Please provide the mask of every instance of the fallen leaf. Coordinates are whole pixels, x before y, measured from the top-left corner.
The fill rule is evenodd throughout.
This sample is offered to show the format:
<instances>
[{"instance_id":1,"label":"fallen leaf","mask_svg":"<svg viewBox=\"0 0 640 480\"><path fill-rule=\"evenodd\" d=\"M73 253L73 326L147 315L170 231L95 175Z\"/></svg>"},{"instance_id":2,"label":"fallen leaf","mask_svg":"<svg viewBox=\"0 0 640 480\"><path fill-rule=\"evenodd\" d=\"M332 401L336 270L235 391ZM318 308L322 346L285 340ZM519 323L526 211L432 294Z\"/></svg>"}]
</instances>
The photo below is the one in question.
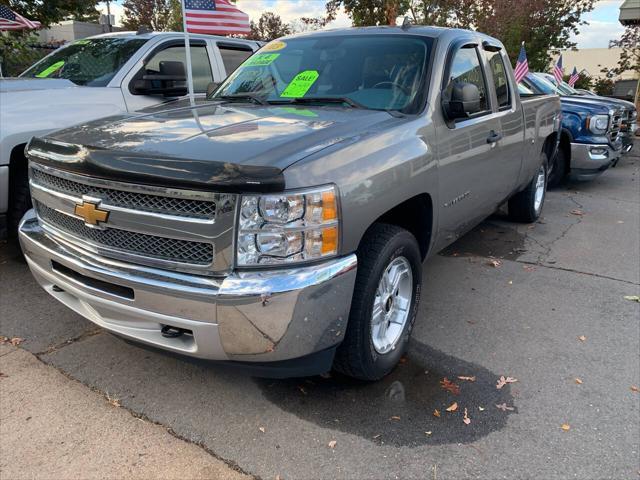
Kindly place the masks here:
<instances>
[{"instance_id":1,"label":"fallen leaf","mask_svg":"<svg viewBox=\"0 0 640 480\"><path fill-rule=\"evenodd\" d=\"M497 383L496 388L500 389L509 383L514 383L518 381L516 378L511 377L507 377L501 376Z\"/></svg>"},{"instance_id":2,"label":"fallen leaf","mask_svg":"<svg viewBox=\"0 0 640 480\"><path fill-rule=\"evenodd\" d=\"M515 410L514 407L508 407L505 402L501 404L497 404L495 405L498 409L506 412L507 411L513 411Z\"/></svg>"},{"instance_id":3,"label":"fallen leaf","mask_svg":"<svg viewBox=\"0 0 640 480\"><path fill-rule=\"evenodd\" d=\"M0 336L0 343L3 344L7 343L9 341L8 337L4 336Z\"/></svg>"},{"instance_id":4,"label":"fallen leaf","mask_svg":"<svg viewBox=\"0 0 640 480\"><path fill-rule=\"evenodd\" d=\"M402 418L399 416L391 416L390 419L391 420L399 421Z\"/></svg>"},{"instance_id":5,"label":"fallen leaf","mask_svg":"<svg viewBox=\"0 0 640 480\"><path fill-rule=\"evenodd\" d=\"M481 412L485 410L485 408L481 406L478 407L479 411L481 411Z\"/></svg>"},{"instance_id":6,"label":"fallen leaf","mask_svg":"<svg viewBox=\"0 0 640 480\"><path fill-rule=\"evenodd\" d=\"M499 268L502 264L502 261L495 259L490 259L486 264L495 268Z\"/></svg>"},{"instance_id":7,"label":"fallen leaf","mask_svg":"<svg viewBox=\"0 0 640 480\"><path fill-rule=\"evenodd\" d=\"M452 382L447 378L445 377L440 382L441 387L446 390L455 395L457 395L460 393L460 389L458 385Z\"/></svg>"},{"instance_id":8,"label":"fallen leaf","mask_svg":"<svg viewBox=\"0 0 640 480\"><path fill-rule=\"evenodd\" d=\"M442 417L441 416L440 411L436 409L435 409L433 413L434 416L438 418Z\"/></svg>"},{"instance_id":9,"label":"fallen leaf","mask_svg":"<svg viewBox=\"0 0 640 480\"><path fill-rule=\"evenodd\" d=\"M466 381L475 382L476 378L475 376L458 376L457 378L461 380Z\"/></svg>"},{"instance_id":10,"label":"fallen leaf","mask_svg":"<svg viewBox=\"0 0 640 480\"><path fill-rule=\"evenodd\" d=\"M463 422L467 425L469 425L471 423L471 419L468 416L467 408L465 408L464 411Z\"/></svg>"},{"instance_id":11,"label":"fallen leaf","mask_svg":"<svg viewBox=\"0 0 640 480\"><path fill-rule=\"evenodd\" d=\"M570 426L569 424L565 423L561 425L561 429L564 431L569 431L571 427Z\"/></svg>"},{"instance_id":12,"label":"fallen leaf","mask_svg":"<svg viewBox=\"0 0 640 480\"><path fill-rule=\"evenodd\" d=\"M263 433L266 433L266 429L263 427L259 427L259 431Z\"/></svg>"},{"instance_id":13,"label":"fallen leaf","mask_svg":"<svg viewBox=\"0 0 640 480\"><path fill-rule=\"evenodd\" d=\"M15 337L11 338L10 342L13 346L17 346L24 342L24 339L19 337Z\"/></svg>"},{"instance_id":14,"label":"fallen leaf","mask_svg":"<svg viewBox=\"0 0 640 480\"><path fill-rule=\"evenodd\" d=\"M631 391L635 393L639 393L640 392L640 388L637 386L634 385L630 387Z\"/></svg>"},{"instance_id":15,"label":"fallen leaf","mask_svg":"<svg viewBox=\"0 0 640 480\"><path fill-rule=\"evenodd\" d=\"M581 335L578 338L581 342L585 342L587 338L585 337L587 336Z\"/></svg>"},{"instance_id":16,"label":"fallen leaf","mask_svg":"<svg viewBox=\"0 0 640 480\"><path fill-rule=\"evenodd\" d=\"M580 385L584 383L583 382L582 379L578 378L575 378L575 383Z\"/></svg>"},{"instance_id":17,"label":"fallen leaf","mask_svg":"<svg viewBox=\"0 0 640 480\"><path fill-rule=\"evenodd\" d=\"M572 209L570 213L573 215L580 216L584 215L584 212L578 209L574 209L573 211Z\"/></svg>"},{"instance_id":18,"label":"fallen leaf","mask_svg":"<svg viewBox=\"0 0 640 480\"><path fill-rule=\"evenodd\" d=\"M119 401L119 399L110 396L107 391L106 396L108 403L117 408L121 407L121 405Z\"/></svg>"},{"instance_id":19,"label":"fallen leaf","mask_svg":"<svg viewBox=\"0 0 640 480\"><path fill-rule=\"evenodd\" d=\"M337 443L337 441L336 440L332 440L328 443L328 447L332 449L334 449Z\"/></svg>"},{"instance_id":20,"label":"fallen leaf","mask_svg":"<svg viewBox=\"0 0 640 480\"><path fill-rule=\"evenodd\" d=\"M446 409L447 412L454 412L458 409L458 405L457 402L455 402L447 408Z\"/></svg>"},{"instance_id":21,"label":"fallen leaf","mask_svg":"<svg viewBox=\"0 0 640 480\"><path fill-rule=\"evenodd\" d=\"M427 435L431 435L432 433L432 431L426 431L425 434Z\"/></svg>"},{"instance_id":22,"label":"fallen leaf","mask_svg":"<svg viewBox=\"0 0 640 480\"><path fill-rule=\"evenodd\" d=\"M625 301L626 300L638 302L640 303L640 296L624 296Z\"/></svg>"}]
</instances>

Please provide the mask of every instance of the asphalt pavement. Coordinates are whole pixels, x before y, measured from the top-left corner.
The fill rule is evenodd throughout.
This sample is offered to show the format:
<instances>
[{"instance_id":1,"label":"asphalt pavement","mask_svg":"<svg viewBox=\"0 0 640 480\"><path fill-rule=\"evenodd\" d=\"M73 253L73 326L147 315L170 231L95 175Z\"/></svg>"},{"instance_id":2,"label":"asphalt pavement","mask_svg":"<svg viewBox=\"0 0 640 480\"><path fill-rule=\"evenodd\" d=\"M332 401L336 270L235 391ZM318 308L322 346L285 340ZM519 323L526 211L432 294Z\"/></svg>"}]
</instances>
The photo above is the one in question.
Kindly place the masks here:
<instances>
[{"instance_id":1,"label":"asphalt pavement","mask_svg":"<svg viewBox=\"0 0 640 480\"><path fill-rule=\"evenodd\" d=\"M549 192L542 220L534 225L513 224L496 214L424 265L424 292L409 354L392 374L379 383L365 384L340 377L279 380L259 379L213 364L205 365L132 345L104 332L53 300L35 284L14 243L0 246L0 335L25 338L20 347L36 354L39 359L94 390L116 396L122 408L169 429L177 437L196 444L238 470L260 478L492 478L637 478L640 473L640 394L631 388L640 384L640 303L623 298L640 294L640 157L630 155L595 181L568 185ZM501 376L513 381L498 389L496 385Z\"/></svg>"}]
</instances>

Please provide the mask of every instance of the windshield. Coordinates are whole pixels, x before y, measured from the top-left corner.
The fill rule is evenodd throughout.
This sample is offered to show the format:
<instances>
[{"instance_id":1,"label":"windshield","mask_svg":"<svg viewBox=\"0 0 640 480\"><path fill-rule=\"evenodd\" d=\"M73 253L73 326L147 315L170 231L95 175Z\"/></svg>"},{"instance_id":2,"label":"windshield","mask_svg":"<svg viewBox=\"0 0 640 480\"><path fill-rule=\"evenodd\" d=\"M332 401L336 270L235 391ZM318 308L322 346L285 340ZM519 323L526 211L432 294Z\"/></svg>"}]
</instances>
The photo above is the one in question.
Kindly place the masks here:
<instances>
[{"instance_id":1,"label":"windshield","mask_svg":"<svg viewBox=\"0 0 640 480\"><path fill-rule=\"evenodd\" d=\"M554 89L557 86L558 91L563 95L579 95L579 93L569 85L563 81L558 85L553 76L549 74L544 73L536 75L540 76L554 86Z\"/></svg>"},{"instance_id":2,"label":"windshield","mask_svg":"<svg viewBox=\"0 0 640 480\"><path fill-rule=\"evenodd\" d=\"M129 59L147 40L143 39L117 38L112 37L80 40L57 50L34 65L20 75L21 77L42 78L54 78L67 79L78 85L97 87L106 86L119 70Z\"/></svg>"},{"instance_id":3,"label":"windshield","mask_svg":"<svg viewBox=\"0 0 640 480\"><path fill-rule=\"evenodd\" d=\"M530 89L521 83L518 83L517 87L518 89L518 93L521 95L534 95L534 94L533 90Z\"/></svg>"},{"instance_id":4,"label":"windshield","mask_svg":"<svg viewBox=\"0 0 640 480\"><path fill-rule=\"evenodd\" d=\"M532 86L540 91L545 94L557 94L558 92L556 86L542 77L537 75L530 74L525 77L532 85Z\"/></svg>"},{"instance_id":5,"label":"windshield","mask_svg":"<svg viewBox=\"0 0 640 480\"><path fill-rule=\"evenodd\" d=\"M233 100L251 99L257 103L324 103L380 110L400 110L407 113L414 113L418 111L426 89L425 80L433 39L424 37L381 35L352 35L346 36L299 38L271 42L243 63L221 86L211 99Z\"/></svg>"}]
</instances>

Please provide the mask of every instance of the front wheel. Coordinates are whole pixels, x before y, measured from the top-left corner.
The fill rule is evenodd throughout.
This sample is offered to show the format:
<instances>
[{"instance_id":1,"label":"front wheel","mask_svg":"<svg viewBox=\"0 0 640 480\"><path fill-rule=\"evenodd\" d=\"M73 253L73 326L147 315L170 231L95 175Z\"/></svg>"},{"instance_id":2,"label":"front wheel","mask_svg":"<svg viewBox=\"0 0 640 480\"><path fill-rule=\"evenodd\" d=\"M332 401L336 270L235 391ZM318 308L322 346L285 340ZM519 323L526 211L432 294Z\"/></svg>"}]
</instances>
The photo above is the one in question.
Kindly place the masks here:
<instances>
[{"instance_id":1,"label":"front wheel","mask_svg":"<svg viewBox=\"0 0 640 480\"><path fill-rule=\"evenodd\" d=\"M421 255L416 239L409 231L393 225L375 224L367 233L358 250L358 270L348 325L344 340L337 350L334 366L336 370L349 376L368 381L378 380L388 374L397 364L407 348L409 338L416 316L421 284Z\"/></svg>"},{"instance_id":2,"label":"front wheel","mask_svg":"<svg viewBox=\"0 0 640 480\"><path fill-rule=\"evenodd\" d=\"M546 155L542 153L541 163L537 171L526 188L512 197L508 203L508 210L509 218L513 221L525 223L531 223L536 221L540 216L546 195L547 185L547 162Z\"/></svg>"}]
</instances>

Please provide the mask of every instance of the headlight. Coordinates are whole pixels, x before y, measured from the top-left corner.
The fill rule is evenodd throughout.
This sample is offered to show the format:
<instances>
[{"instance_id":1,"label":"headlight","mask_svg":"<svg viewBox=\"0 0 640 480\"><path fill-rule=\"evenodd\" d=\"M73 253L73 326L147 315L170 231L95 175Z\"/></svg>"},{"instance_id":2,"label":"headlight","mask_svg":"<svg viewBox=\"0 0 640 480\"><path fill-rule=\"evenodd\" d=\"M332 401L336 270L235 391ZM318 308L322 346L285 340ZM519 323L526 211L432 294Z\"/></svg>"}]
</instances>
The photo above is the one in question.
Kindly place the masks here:
<instances>
[{"instance_id":1,"label":"headlight","mask_svg":"<svg viewBox=\"0 0 640 480\"><path fill-rule=\"evenodd\" d=\"M337 192L334 186L328 186L303 191L271 195L243 195L241 201L238 230L236 260L239 267L274 264L289 264L297 262L304 262L336 255L338 251L339 227Z\"/></svg>"},{"instance_id":2,"label":"headlight","mask_svg":"<svg viewBox=\"0 0 640 480\"><path fill-rule=\"evenodd\" d=\"M587 118L587 123L588 129L595 134L603 134L607 131L609 124L609 115L595 115Z\"/></svg>"}]
</instances>

